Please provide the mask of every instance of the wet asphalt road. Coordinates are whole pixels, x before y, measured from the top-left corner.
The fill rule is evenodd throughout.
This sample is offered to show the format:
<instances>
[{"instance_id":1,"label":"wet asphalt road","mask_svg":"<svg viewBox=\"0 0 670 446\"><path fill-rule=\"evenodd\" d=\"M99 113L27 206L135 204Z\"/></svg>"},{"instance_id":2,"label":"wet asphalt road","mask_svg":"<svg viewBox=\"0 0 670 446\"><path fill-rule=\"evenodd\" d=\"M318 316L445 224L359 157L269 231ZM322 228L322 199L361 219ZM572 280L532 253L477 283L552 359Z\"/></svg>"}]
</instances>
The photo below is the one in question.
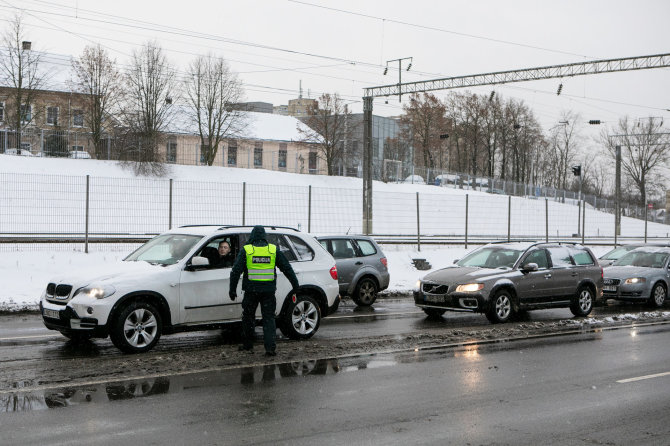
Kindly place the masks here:
<instances>
[{"instance_id":1,"label":"wet asphalt road","mask_svg":"<svg viewBox=\"0 0 670 446\"><path fill-rule=\"evenodd\" d=\"M326 360L236 368L215 372L165 377L125 383L100 383L30 395L13 395L2 404L12 405L17 412L0 414L3 444L112 444L125 443L182 445L190 444L526 444L533 445L576 444L668 444L670 425L666 420L670 409L670 325L663 324L589 332L583 334L405 353L336 358Z\"/></svg>"}]
</instances>

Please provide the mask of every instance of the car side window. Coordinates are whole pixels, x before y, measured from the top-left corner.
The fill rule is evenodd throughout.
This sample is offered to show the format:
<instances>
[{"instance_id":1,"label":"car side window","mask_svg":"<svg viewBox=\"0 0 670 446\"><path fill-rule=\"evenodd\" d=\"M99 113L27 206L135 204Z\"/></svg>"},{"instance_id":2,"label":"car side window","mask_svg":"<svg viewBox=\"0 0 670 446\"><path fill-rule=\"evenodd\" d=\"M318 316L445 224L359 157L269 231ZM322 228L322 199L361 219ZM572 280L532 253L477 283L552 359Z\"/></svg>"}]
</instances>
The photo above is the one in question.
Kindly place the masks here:
<instances>
[{"instance_id":1,"label":"car side window","mask_svg":"<svg viewBox=\"0 0 670 446\"><path fill-rule=\"evenodd\" d=\"M562 246L558 247L553 247L547 248L554 268L562 268L569 267L573 265L571 257L569 252L567 248Z\"/></svg>"},{"instance_id":2,"label":"car side window","mask_svg":"<svg viewBox=\"0 0 670 446\"><path fill-rule=\"evenodd\" d=\"M362 256L366 256L373 255L377 253L377 251L375 247L370 241L366 240L356 239L356 243L357 243L360 249Z\"/></svg>"},{"instance_id":3,"label":"car side window","mask_svg":"<svg viewBox=\"0 0 670 446\"><path fill-rule=\"evenodd\" d=\"M531 263L535 263L538 265L538 269L547 269L549 266L546 250L542 249L538 249L531 252L526 258L523 262L524 265Z\"/></svg>"},{"instance_id":4,"label":"car side window","mask_svg":"<svg viewBox=\"0 0 670 446\"><path fill-rule=\"evenodd\" d=\"M588 252L582 249L570 248L571 253L574 261L576 265L595 265L595 261Z\"/></svg>"},{"instance_id":5,"label":"car side window","mask_svg":"<svg viewBox=\"0 0 670 446\"><path fill-rule=\"evenodd\" d=\"M331 242L332 254L335 259L346 259L355 257L355 250L351 240L347 239L333 239L329 242Z\"/></svg>"},{"instance_id":6,"label":"car side window","mask_svg":"<svg viewBox=\"0 0 670 446\"><path fill-rule=\"evenodd\" d=\"M311 247L308 245L301 239L295 236L290 235L288 236L296 251L298 255L298 260L303 261L309 261L314 259L315 254Z\"/></svg>"},{"instance_id":7,"label":"car side window","mask_svg":"<svg viewBox=\"0 0 670 446\"><path fill-rule=\"evenodd\" d=\"M232 267L237 251L237 237L232 235L227 235L225 236L220 236L209 240L209 242L198 252L194 255L207 258L209 261L209 268L215 269L227 267ZM225 256L220 255L219 250L219 244L226 242L230 252Z\"/></svg>"},{"instance_id":8,"label":"car side window","mask_svg":"<svg viewBox=\"0 0 670 446\"><path fill-rule=\"evenodd\" d=\"M282 234L267 234L267 242L276 245L279 249L282 252L289 262L296 260L296 256L290 247L285 238Z\"/></svg>"}]
</instances>

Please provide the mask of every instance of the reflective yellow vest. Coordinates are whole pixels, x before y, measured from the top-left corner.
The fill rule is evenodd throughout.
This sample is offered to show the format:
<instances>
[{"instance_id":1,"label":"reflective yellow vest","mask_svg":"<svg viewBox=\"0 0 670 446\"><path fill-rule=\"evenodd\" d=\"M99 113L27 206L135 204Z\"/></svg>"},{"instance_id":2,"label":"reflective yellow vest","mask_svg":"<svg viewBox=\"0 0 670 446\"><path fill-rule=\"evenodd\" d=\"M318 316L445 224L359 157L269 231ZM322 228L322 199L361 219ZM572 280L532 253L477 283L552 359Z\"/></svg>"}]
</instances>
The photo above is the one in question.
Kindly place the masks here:
<instances>
[{"instance_id":1,"label":"reflective yellow vest","mask_svg":"<svg viewBox=\"0 0 670 446\"><path fill-rule=\"evenodd\" d=\"M276 246L272 244L268 244L267 246L255 246L248 244L243 247L246 254L246 263L248 275L248 280L253 281L273 281L275 272L274 273L276 258Z\"/></svg>"}]
</instances>

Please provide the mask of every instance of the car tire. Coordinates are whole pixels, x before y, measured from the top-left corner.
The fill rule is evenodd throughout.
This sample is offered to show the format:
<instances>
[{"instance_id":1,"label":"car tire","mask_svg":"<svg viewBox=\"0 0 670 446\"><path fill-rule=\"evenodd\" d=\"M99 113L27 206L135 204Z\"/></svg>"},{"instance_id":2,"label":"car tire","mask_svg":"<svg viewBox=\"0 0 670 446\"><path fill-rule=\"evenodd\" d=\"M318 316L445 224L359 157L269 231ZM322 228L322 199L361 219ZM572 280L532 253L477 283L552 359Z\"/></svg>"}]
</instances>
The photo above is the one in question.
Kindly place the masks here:
<instances>
[{"instance_id":1,"label":"car tire","mask_svg":"<svg viewBox=\"0 0 670 446\"><path fill-rule=\"evenodd\" d=\"M357 305L362 306L370 306L376 301L378 289L377 283L372 279L368 277L360 279L356 286L353 294L352 299Z\"/></svg>"},{"instance_id":2,"label":"car tire","mask_svg":"<svg viewBox=\"0 0 670 446\"><path fill-rule=\"evenodd\" d=\"M666 299L667 295L667 291L662 283L658 283L653 286L648 302L648 305L654 308L658 308L662 307Z\"/></svg>"},{"instance_id":3,"label":"car tire","mask_svg":"<svg viewBox=\"0 0 670 446\"><path fill-rule=\"evenodd\" d=\"M577 291L576 296L571 303L570 309L574 316L584 317L589 315L593 308L594 302L594 293L590 288L586 286L581 286Z\"/></svg>"},{"instance_id":4,"label":"car tire","mask_svg":"<svg viewBox=\"0 0 670 446\"><path fill-rule=\"evenodd\" d=\"M514 313L512 301L512 296L510 292L506 290L501 290L496 293L491 301L485 314L488 320L492 323L504 323L510 320Z\"/></svg>"},{"instance_id":5,"label":"car tire","mask_svg":"<svg viewBox=\"0 0 670 446\"><path fill-rule=\"evenodd\" d=\"M110 337L114 345L122 351L128 353L142 353L150 350L157 344L162 332L162 318L156 308L148 302L137 301L128 305L121 310L113 321L110 330Z\"/></svg>"},{"instance_id":6,"label":"car tire","mask_svg":"<svg viewBox=\"0 0 670 446\"><path fill-rule=\"evenodd\" d=\"M312 297L305 295L296 295L295 301L290 301L283 317L278 325L283 335L291 339L307 339L312 337L319 328L321 317L320 309L317 303Z\"/></svg>"},{"instance_id":7,"label":"car tire","mask_svg":"<svg viewBox=\"0 0 670 446\"><path fill-rule=\"evenodd\" d=\"M442 317L442 316L446 311L445 309L429 308L424 308L422 309L429 318L432 318L437 319Z\"/></svg>"}]
</instances>

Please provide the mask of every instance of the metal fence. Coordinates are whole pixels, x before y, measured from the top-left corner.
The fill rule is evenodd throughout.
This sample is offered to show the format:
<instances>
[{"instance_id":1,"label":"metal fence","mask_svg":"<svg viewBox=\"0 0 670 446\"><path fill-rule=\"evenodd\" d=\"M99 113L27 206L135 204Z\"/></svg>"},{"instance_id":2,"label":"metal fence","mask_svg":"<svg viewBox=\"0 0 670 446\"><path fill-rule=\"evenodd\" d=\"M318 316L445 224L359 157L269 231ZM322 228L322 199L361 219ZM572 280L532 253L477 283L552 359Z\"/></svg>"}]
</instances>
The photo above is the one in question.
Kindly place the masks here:
<instances>
[{"instance_id":1,"label":"metal fence","mask_svg":"<svg viewBox=\"0 0 670 446\"><path fill-rule=\"evenodd\" d=\"M39 237L47 241L62 239L92 240L113 238L126 241L145 238L178 226L190 224L267 225L289 226L319 234L361 233L362 227L362 189L262 184L188 181L150 178L117 178L11 173L0 173L0 235L6 242ZM584 208L543 198L534 200L518 197L442 188L426 188L426 192L398 192L398 186L379 184L373 192L373 233L381 237L415 238L418 243L421 237L469 239L568 238L614 238L614 216L586 204ZM637 237L667 238L670 234L670 226L622 217L620 238Z\"/></svg>"}]
</instances>

